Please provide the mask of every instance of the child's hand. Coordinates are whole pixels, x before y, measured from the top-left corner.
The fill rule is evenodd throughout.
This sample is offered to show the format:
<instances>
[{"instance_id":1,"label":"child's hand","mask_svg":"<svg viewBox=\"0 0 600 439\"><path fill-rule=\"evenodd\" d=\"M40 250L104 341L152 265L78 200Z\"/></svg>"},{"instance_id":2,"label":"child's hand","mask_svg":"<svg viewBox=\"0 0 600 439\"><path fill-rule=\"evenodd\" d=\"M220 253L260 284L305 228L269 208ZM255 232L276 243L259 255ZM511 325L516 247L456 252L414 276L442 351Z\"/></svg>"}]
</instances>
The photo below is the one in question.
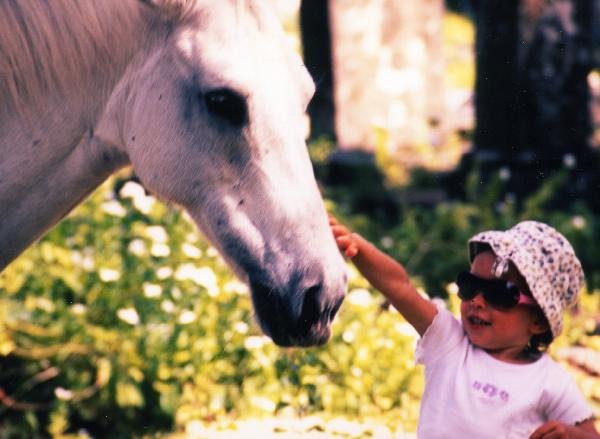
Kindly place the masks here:
<instances>
[{"instance_id":1,"label":"child's hand","mask_svg":"<svg viewBox=\"0 0 600 439\"><path fill-rule=\"evenodd\" d=\"M557 421L548 421L534 431L530 438L531 439L541 439L548 438L567 439L569 436L567 431L567 427L563 424Z\"/></svg>"},{"instance_id":2,"label":"child's hand","mask_svg":"<svg viewBox=\"0 0 600 439\"><path fill-rule=\"evenodd\" d=\"M358 246L353 235L346 227L339 224L333 215L329 215L329 223L338 247L341 252L346 256L350 258L355 257L358 253Z\"/></svg>"},{"instance_id":3,"label":"child's hand","mask_svg":"<svg viewBox=\"0 0 600 439\"><path fill-rule=\"evenodd\" d=\"M568 426L556 420L550 420L542 425L534 431L530 437L530 439L551 439L588 438L596 438L600 437L595 428L592 420L588 420L575 426Z\"/></svg>"}]
</instances>

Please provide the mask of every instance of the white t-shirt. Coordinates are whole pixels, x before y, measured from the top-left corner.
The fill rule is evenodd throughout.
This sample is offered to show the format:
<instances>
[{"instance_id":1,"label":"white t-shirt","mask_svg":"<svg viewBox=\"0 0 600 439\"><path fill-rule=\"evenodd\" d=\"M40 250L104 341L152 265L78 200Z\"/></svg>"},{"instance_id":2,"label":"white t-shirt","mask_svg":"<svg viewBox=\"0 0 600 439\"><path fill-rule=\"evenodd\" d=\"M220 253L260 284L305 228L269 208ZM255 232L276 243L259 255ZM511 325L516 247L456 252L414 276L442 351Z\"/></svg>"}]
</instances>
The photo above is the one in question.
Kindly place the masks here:
<instances>
[{"instance_id":1,"label":"white t-shirt","mask_svg":"<svg viewBox=\"0 0 600 439\"><path fill-rule=\"evenodd\" d=\"M528 438L535 429L548 420L554 419L571 425L592 417L593 413L571 376L546 354L532 364L513 364L500 361L471 344L463 329L462 324L443 308L439 308L435 319L417 344L416 361L425 365L425 386L422 398L417 435L419 439L444 438Z\"/></svg>"}]
</instances>

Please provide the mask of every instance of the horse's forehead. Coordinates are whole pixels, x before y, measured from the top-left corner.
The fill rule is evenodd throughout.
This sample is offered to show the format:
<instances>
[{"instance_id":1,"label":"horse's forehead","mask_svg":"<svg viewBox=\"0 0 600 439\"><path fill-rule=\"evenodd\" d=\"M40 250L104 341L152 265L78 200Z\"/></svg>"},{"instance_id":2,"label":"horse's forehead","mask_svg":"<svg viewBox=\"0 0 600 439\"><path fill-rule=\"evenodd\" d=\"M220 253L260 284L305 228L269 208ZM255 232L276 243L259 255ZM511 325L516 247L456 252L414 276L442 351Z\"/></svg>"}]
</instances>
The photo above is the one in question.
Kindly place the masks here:
<instances>
[{"instance_id":1,"label":"horse's forehead","mask_svg":"<svg viewBox=\"0 0 600 439\"><path fill-rule=\"evenodd\" d=\"M183 23L177 36L177 44L187 49L185 54L191 57L202 55L206 58L218 58L218 53L222 52L229 57L240 55L233 52L237 49L241 49L246 53L259 51L267 54L282 51L279 47L284 39L284 35L271 10L252 0L232 0L208 1L201 0L194 4L194 13L192 19Z\"/></svg>"},{"instance_id":2,"label":"horse's forehead","mask_svg":"<svg viewBox=\"0 0 600 439\"><path fill-rule=\"evenodd\" d=\"M283 77L288 76L296 83L301 86L305 94L312 94L313 83L303 66L300 56L293 50L273 13L258 2L243 0L215 1L209 3L198 2L198 20L180 30L176 38L176 45L192 69L201 68L205 77L213 76L221 80L229 78L232 82L246 83L262 71L269 74L272 78L277 76L277 71L285 70Z\"/></svg>"},{"instance_id":3,"label":"horse's forehead","mask_svg":"<svg viewBox=\"0 0 600 439\"><path fill-rule=\"evenodd\" d=\"M259 0L200 0L193 5L199 19L196 24L214 34L216 33L222 36L227 36L235 33L242 29L244 33L252 33L271 34L280 32L280 25L269 4Z\"/></svg>"}]
</instances>

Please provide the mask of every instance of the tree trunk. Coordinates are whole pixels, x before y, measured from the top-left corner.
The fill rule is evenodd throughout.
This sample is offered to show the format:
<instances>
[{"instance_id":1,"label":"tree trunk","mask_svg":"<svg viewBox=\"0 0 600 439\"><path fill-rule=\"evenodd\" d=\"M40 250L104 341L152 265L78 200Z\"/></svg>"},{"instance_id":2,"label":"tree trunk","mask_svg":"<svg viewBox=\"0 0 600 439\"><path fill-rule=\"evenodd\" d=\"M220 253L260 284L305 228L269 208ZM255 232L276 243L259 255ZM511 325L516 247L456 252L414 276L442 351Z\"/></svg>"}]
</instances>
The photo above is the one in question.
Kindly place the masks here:
<instances>
[{"instance_id":1,"label":"tree trunk","mask_svg":"<svg viewBox=\"0 0 600 439\"><path fill-rule=\"evenodd\" d=\"M316 84L316 93L308 107L308 111L311 121L311 138L317 138L323 135L335 139L334 124L333 85L331 43L328 2L324 0L302 0L300 7L300 15L301 37L303 48L304 61Z\"/></svg>"},{"instance_id":2,"label":"tree trunk","mask_svg":"<svg viewBox=\"0 0 600 439\"><path fill-rule=\"evenodd\" d=\"M510 170L510 179L507 183L509 190L518 194L527 194L534 190L548 177L564 171L570 175L563 191L565 198L584 197L591 189L598 191L598 156L591 146L593 130L590 107L590 92L587 78L593 66L594 41L598 25L594 20L597 16L599 0L482 0L476 3L477 35L476 39L477 67L476 92L476 129L474 139L474 157L486 175L497 173L498 168L505 166ZM592 201L599 208L600 202Z\"/></svg>"},{"instance_id":3,"label":"tree trunk","mask_svg":"<svg viewBox=\"0 0 600 439\"><path fill-rule=\"evenodd\" d=\"M338 142L341 148L350 149L355 148L371 151L381 147L391 156L401 161L408 167L435 163L437 143L432 141L444 112L444 78L441 38L441 27L444 7L442 0L401 1L395 0L329 0L332 27L334 83L336 116L335 123Z\"/></svg>"},{"instance_id":4,"label":"tree trunk","mask_svg":"<svg viewBox=\"0 0 600 439\"><path fill-rule=\"evenodd\" d=\"M520 151L535 156L544 156L544 160L556 164L560 164L567 153L582 158L590 148L592 128L590 108L590 94L587 78L592 68L591 23L591 1L558 0L546 5L540 0L524 0L521 6L521 32L523 43L520 47L519 84L521 89L518 140Z\"/></svg>"},{"instance_id":5,"label":"tree trunk","mask_svg":"<svg viewBox=\"0 0 600 439\"><path fill-rule=\"evenodd\" d=\"M518 74L516 62L517 58L518 28L518 0L482 0L477 7L476 50L476 67L477 75L475 91L476 127L474 143L481 160L498 161L512 156L517 144L515 129L518 123L517 112L518 105L517 96L517 78Z\"/></svg>"}]
</instances>

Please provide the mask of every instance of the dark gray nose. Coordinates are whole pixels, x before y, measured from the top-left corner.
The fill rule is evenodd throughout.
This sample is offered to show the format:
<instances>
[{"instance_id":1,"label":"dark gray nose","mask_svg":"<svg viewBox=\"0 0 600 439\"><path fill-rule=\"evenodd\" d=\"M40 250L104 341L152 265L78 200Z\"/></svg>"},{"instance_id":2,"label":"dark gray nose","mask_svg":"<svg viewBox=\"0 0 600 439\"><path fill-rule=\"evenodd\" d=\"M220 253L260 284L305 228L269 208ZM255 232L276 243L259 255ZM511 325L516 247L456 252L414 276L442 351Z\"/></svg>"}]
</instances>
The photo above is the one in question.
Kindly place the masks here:
<instances>
[{"instance_id":1,"label":"dark gray nose","mask_svg":"<svg viewBox=\"0 0 600 439\"><path fill-rule=\"evenodd\" d=\"M304 288L299 287L287 291L259 282L251 282L251 289L256 313L262 329L277 344L281 346L308 346L321 345L327 342L330 336L330 325L343 301L345 289L342 284L337 288L325 288L322 283L317 283Z\"/></svg>"},{"instance_id":2,"label":"dark gray nose","mask_svg":"<svg viewBox=\"0 0 600 439\"><path fill-rule=\"evenodd\" d=\"M324 296L321 285L316 285L308 288L302 297L304 297L300 315L298 319L298 324L300 325L300 329L305 328L309 328L323 319L328 323L332 321L340 306L343 300L343 296L337 299L329 300Z\"/></svg>"}]
</instances>

